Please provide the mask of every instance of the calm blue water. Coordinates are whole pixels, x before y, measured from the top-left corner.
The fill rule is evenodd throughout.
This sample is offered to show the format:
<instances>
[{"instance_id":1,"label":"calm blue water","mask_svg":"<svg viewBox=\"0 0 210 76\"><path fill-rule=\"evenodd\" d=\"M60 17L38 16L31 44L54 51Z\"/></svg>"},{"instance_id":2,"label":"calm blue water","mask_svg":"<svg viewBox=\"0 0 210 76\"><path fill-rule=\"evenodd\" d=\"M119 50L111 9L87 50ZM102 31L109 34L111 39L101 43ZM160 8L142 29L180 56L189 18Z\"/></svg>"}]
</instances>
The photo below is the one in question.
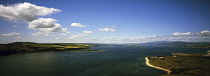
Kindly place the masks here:
<instances>
[{"instance_id":1,"label":"calm blue water","mask_svg":"<svg viewBox=\"0 0 210 76\"><path fill-rule=\"evenodd\" d=\"M144 57L149 56L171 55L172 54L167 52L197 53L205 54L208 49L196 48L187 48L165 47L149 47L145 50L140 49L140 47L136 49L134 46L102 46L100 47L95 47L92 49L102 50L106 50L103 52L65 52L43 53L38 53L24 54L5 56L0 57L0 75L3 76L149 76L147 75L152 76L162 75L166 74L166 72L146 66L145 63ZM165 51L163 52L156 52L158 51Z\"/></svg>"}]
</instances>

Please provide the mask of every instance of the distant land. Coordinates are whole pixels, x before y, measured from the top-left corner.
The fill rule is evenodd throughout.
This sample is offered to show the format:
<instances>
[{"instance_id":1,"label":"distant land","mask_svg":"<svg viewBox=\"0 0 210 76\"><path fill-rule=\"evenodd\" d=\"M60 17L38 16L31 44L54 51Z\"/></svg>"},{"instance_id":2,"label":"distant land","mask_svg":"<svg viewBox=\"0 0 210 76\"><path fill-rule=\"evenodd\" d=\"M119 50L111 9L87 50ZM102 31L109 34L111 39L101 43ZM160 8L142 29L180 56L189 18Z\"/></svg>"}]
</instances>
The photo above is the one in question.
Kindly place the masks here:
<instances>
[{"instance_id":1,"label":"distant land","mask_svg":"<svg viewBox=\"0 0 210 76\"><path fill-rule=\"evenodd\" d=\"M171 53L175 56L162 56L148 57L144 58L146 59L146 64L149 66L166 71L168 75L161 75L164 76L210 76L210 66L209 62L210 64L209 58L210 60L210 55L209 53L205 54L199 54L181 53ZM177 41L173 42L162 41L158 42L154 42L139 44L137 45L146 46L164 47L179 47L196 48L210 48L210 43L206 42L185 42Z\"/></svg>"},{"instance_id":2,"label":"distant land","mask_svg":"<svg viewBox=\"0 0 210 76\"><path fill-rule=\"evenodd\" d=\"M210 42L189 42L175 41L156 41L156 42L142 43L130 43L125 45L135 45L144 46L148 46L163 47L185 47L200 48L210 48Z\"/></svg>"},{"instance_id":3,"label":"distant land","mask_svg":"<svg viewBox=\"0 0 210 76\"><path fill-rule=\"evenodd\" d=\"M37 52L85 52L101 51L99 50L88 50L86 49L91 49L91 47L102 46L147 46L164 47L182 47L199 48L210 48L210 43L208 42L186 42L176 41L172 42L166 41L158 41L158 42L140 43L133 43L119 44L115 44L91 43L44 43L26 42L17 42L5 44L0 44L0 56L2 56L14 54L28 53Z\"/></svg>"},{"instance_id":4,"label":"distant land","mask_svg":"<svg viewBox=\"0 0 210 76\"><path fill-rule=\"evenodd\" d=\"M102 51L100 50L88 50L91 49L91 47L100 46L108 46L105 44L90 44L86 43L88 44L82 43L84 44L80 43L42 43L26 42L13 42L15 43L1 44L0 45L0 56L4 56L14 54L30 53L37 52L94 52L92 51L97 52Z\"/></svg>"},{"instance_id":5,"label":"distant land","mask_svg":"<svg viewBox=\"0 0 210 76\"><path fill-rule=\"evenodd\" d=\"M163 70L169 72L166 74L170 74L168 75L163 75L166 76L210 76L210 66L209 62L210 64L209 58L210 60L210 55L206 56L178 56L174 57L174 56L156 57L146 57L147 65L155 68Z\"/></svg>"}]
</instances>

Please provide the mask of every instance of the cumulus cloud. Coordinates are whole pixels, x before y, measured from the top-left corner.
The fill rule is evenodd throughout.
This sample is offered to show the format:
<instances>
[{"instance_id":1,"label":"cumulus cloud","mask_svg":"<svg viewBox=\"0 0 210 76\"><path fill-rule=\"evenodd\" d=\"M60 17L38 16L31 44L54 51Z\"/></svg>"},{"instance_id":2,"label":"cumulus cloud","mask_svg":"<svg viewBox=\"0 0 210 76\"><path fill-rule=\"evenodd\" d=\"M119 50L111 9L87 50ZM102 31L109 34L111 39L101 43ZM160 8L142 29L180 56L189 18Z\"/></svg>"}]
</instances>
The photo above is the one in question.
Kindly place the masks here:
<instances>
[{"instance_id":1,"label":"cumulus cloud","mask_svg":"<svg viewBox=\"0 0 210 76\"><path fill-rule=\"evenodd\" d=\"M20 20L24 20L24 21L28 22L29 26L27 27L30 29L41 31L48 32L46 33L59 32L67 32L65 33L69 32L67 28L61 28L63 27L59 24L55 22L57 21L56 19L48 18L36 18L39 16L47 16L57 12L60 12L61 10L53 8L49 8L41 6L37 6L33 4L25 2L24 3L20 3L9 6L6 6L0 5L0 18L12 21ZM15 25L14 27L16 27ZM34 35L36 35L35 33ZM38 36L38 33L37 34Z\"/></svg>"},{"instance_id":2,"label":"cumulus cloud","mask_svg":"<svg viewBox=\"0 0 210 76\"><path fill-rule=\"evenodd\" d=\"M59 35L68 35L66 33L62 33Z\"/></svg>"},{"instance_id":3,"label":"cumulus cloud","mask_svg":"<svg viewBox=\"0 0 210 76\"><path fill-rule=\"evenodd\" d=\"M56 19L48 18L39 18L35 20L34 20L31 22L29 22L29 27L27 28L41 31L49 32L47 33L56 32L70 32L66 29L68 28L61 28L63 27L59 24L55 22L58 21Z\"/></svg>"},{"instance_id":4,"label":"cumulus cloud","mask_svg":"<svg viewBox=\"0 0 210 76\"><path fill-rule=\"evenodd\" d=\"M194 42L209 42L210 40L209 41L210 37L210 31L206 30L203 31L195 33L189 33L191 32L183 33L177 32L169 36L164 36L163 35L162 40L169 41L179 41Z\"/></svg>"},{"instance_id":5,"label":"cumulus cloud","mask_svg":"<svg viewBox=\"0 0 210 76\"><path fill-rule=\"evenodd\" d=\"M192 35L197 36L210 36L210 31L206 30L196 33L192 33L188 32L184 33L177 32L172 34L172 35L177 36L188 36Z\"/></svg>"},{"instance_id":6,"label":"cumulus cloud","mask_svg":"<svg viewBox=\"0 0 210 76\"><path fill-rule=\"evenodd\" d=\"M116 29L108 28L102 28L97 30L107 32L109 31L114 32L115 30Z\"/></svg>"},{"instance_id":7,"label":"cumulus cloud","mask_svg":"<svg viewBox=\"0 0 210 76\"><path fill-rule=\"evenodd\" d=\"M85 31L82 33L89 34L94 33L91 31Z\"/></svg>"},{"instance_id":8,"label":"cumulus cloud","mask_svg":"<svg viewBox=\"0 0 210 76\"><path fill-rule=\"evenodd\" d=\"M80 34L74 35L67 39L74 39L79 38L83 38L88 36L92 33L94 32L91 31L84 31L83 34Z\"/></svg>"},{"instance_id":9,"label":"cumulus cloud","mask_svg":"<svg viewBox=\"0 0 210 76\"><path fill-rule=\"evenodd\" d=\"M89 34L76 34L78 35L74 35L67 39L69 39L80 38L89 36Z\"/></svg>"},{"instance_id":10,"label":"cumulus cloud","mask_svg":"<svg viewBox=\"0 0 210 76\"><path fill-rule=\"evenodd\" d=\"M19 36L20 34L21 33L12 32L7 34L1 34L4 36Z\"/></svg>"},{"instance_id":11,"label":"cumulus cloud","mask_svg":"<svg viewBox=\"0 0 210 76\"><path fill-rule=\"evenodd\" d=\"M19 3L14 5L8 6L6 6L0 5L0 18L6 19L12 21L20 20L24 20L28 22L30 22L36 19L38 15L39 16L45 16L58 12L62 11L61 10L53 8L49 8L41 6L37 6L33 4L25 2L23 3Z\"/></svg>"},{"instance_id":12,"label":"cumulus cloud","mask_svg":"<svg viewBox=\"0 0 210 76\"><path fill-rule=\"evenodd\" d=\"M31 34L35 36L41 35L44 36L42 35L47 36L50 34L42 32L39 32Z\"/></svg>"},{"instance_id":13,"label":"cumulus cloud","mask_svg":"<svg viewBox=\"0 0 210 76\"><path fill-rule=\"evenodd\" d=\"M202 31L198 33L196 33L196 35L203 36L210 36L210 31L206 30L205 30L203 31Z\"/></svg>"},{"instance_id":14,"label":"cumulus cloud","mask_svg":"<svg viewBox=\"0 0 210 76\"><path fill-rule=\"evenodd\" d=\"M194 35L189 32L184 33L176 32L171 35L181 36L192 35Z\"/></svg>"},{"instance_id":15,"label":"cumulus cloud","mask_svg":"<svg viewBox=\"0 0 210 76\"><path fill-rule=\"evenodd\" d=\"M71 26L74 27L88 27L85 25L83 25L79 23L72 23Z\"/></svg>"},{"instance_id":16,"label":"cumulus cloud","mask_svg":"<svg viewBox=\"0 0 210 76\"><path fill-rule=\"evenodd\" d=\"M49 28L54 27L56 23L55 23L57 20L50 18L40 18L35 20L34 20L31 22L29 22L29 28L33 29L40 28Z\"/></svg>"},{"instance_id":17,"label":"cumulus cloud","mask_svg":"<svg viewBox=\"0 0 210 76\"><path fill-rule=\"evenodd\" d=\"M105 40L110 41L123 42L127 43L126 42L128 43L131 42L133 43L134 42L145 42L150 40L151 41L155 39L162 37L160 36L150 36L146 37L105 37Z\"/></svg>"}]
</instances>

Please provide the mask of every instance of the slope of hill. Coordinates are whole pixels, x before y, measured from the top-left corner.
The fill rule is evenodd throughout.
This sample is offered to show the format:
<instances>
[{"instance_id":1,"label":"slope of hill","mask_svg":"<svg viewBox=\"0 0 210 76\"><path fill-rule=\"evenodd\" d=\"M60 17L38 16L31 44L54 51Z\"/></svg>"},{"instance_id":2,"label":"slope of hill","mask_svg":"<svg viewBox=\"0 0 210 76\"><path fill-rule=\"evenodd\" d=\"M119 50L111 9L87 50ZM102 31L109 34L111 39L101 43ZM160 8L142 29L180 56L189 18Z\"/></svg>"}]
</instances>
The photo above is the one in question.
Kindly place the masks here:
<instances>
[{"instance_id":1,"label":"slope of hill","mask_svg":"<svg viewBox=\"0 0 210 76\"><path fill-rule=\"evenodd\" d=\"M89 44L85 44L71 43L41 43L25 42L13 42L15 43L1 44L0 45L0 56L3 55L8 55L15 54L24 53L39 52L62 52L77 51L94 51L92 50L86 50L84 49L89 49L93 46L99 46L95 44L93 45ZM93 50L96 51L98 50Z\"/></svg>"}]
</instances>

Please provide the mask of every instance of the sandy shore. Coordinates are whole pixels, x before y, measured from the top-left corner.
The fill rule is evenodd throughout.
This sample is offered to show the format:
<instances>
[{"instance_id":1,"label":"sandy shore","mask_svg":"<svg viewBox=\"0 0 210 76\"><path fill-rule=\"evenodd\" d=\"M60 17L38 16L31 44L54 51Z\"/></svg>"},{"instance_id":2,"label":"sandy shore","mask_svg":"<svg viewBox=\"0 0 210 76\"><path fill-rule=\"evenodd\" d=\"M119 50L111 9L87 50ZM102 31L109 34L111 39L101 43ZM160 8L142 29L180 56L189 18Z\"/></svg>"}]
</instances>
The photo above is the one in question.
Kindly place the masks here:
<instances>
[{"instance_id":1,"label":"sandy shore","mask_svg":"<svg viewBox=\"0 0 210 76\"><path fill-rule=\"evenodd\" d=\"M156 66L150 64L149 61L148 57L145 57L146 62L146 66L147 65L151 67L159 69L167 72L167 74L170 74L172 71L168 69L166 69Z\"/></svg>"}]
</instances>

